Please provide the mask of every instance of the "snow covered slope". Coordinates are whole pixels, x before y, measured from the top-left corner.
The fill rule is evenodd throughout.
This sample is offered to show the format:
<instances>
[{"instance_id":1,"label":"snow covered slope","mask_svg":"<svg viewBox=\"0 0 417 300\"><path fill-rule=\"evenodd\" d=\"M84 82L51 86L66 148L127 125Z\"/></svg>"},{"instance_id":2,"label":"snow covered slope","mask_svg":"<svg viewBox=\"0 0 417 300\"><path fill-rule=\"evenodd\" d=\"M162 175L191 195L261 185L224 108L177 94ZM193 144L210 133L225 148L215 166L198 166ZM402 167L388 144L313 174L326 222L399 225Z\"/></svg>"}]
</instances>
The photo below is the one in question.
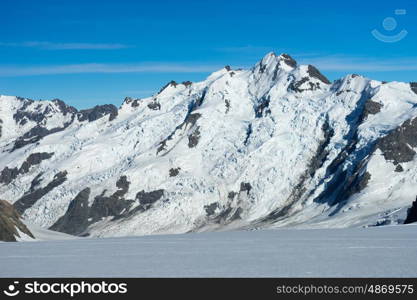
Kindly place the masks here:
<instances>
[{"instance_id":1,"label":"snow covered slope","mask_svg":"<svg viewBox=\"0 0 417 300\"><path fill-rule=\"evenodd\" d=\"M200 82L169 83L156 95L143 99L126 98L119 109L111 105L97 106L92 109L79 111L59 100L37 101L8 96L0 96L0 198L9 200L28 221L42 227L75 235L114 236L176 233L244 228L265 228L285 226L338 227L403 223L416 196L417 164L414 153L417 146L417 84L396 82L385 83L368 79L358 75L349 75L332 83L312 65L298 65L289 55L269 53L250 70L234 70L227 66Z\"/></svg>"}]
</instances>

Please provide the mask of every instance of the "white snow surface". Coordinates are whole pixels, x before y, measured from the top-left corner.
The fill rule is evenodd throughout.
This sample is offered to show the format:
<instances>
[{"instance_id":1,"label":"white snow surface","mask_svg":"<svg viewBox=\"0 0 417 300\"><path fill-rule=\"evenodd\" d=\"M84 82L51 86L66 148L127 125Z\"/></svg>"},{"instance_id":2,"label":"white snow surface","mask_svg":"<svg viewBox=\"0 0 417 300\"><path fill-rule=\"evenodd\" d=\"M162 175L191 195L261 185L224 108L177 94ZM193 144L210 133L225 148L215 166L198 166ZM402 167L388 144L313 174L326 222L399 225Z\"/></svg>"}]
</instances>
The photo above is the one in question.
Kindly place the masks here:
<instances>
[{"instance_id":1,"label":"white snow surface","mask_svg":"<svg viewBox=\"0 0 417 300\"><path fill-rule=\"evenodd\" d=\"M46 186L59 171L68 171L67 180L44 196L23 213L24 219L43 228L49 228L66 212L69 204L82 189L91 188L90 206L98 194L110 195L117 190L116 183L121 176L126 176L130 184L125 198L134 200L139 191L151 192L160 189L164 189L164 197L146 210L118 220L109 217L91 225L87 230L91 237L108 237L134 235L164 234L233 229L295 226L302 227L355 227L375 224L379 219L398 211L402 212L401 218L416 196L415 187L417 183L417 159L404 164L405 172L394 172L395 166L376 151L369 154L366 170L372 176L365 189L349 198L342 209L330 215L334 207L328 203L313 201L325 188L327 168L346 146L350 127L349 118L368 98L382 105L381 111L368 117L358 128L358 142L355 147L358 152L407 120L417 116L417 96L411 89L409 84L396 82L384 83L355 75L349 75L329 85L309 74L309 67L304 65L291 66L285 62L285 56L269 53L250 70L230 70L225 68L212 74L204 81L190 84L169 85L158 94L138 101L138 107L125 100L118 111L118 116L112 121L106 116L92 122L75 120L64 130L46 136L36 143L32 143L11 152L14 141L35 126L36 122L30 120L22 125L15 122L13 115L25 103L20 98L0 95L0 114L2 133L0 137L0 169L18 167L32 153L45 152L54 153L52 157L31 168L28 173L19 176L9 185L0 185L0 197L13 203L29 191L34 178L40 174L40 186ZM71 120L71 114L63 114L55 101L34 101L24 111L49 111L42 125L48 129L60 127ZM327 157L310 178L301 182L306 191L294 199L294 189L304 176L314 155L325 137L322 127L328 124L334 132L326 147ZM285 217L269 223L260 221L270 213L289 205ZM119 249L128 241L146 243L147 239L114 239L102 243L113 243ZM195 124L185 122L188 114L200 114ZM216 203L215 216L207 216L206 207ZM191 135L198 136L198 143L193 147L188 146ZM173 177L169 175L170 168L179 168L179 174ZM250 183L250 192L241 190L242 183ZM224 218L215 218L228 209L230 214ZM349 157L343 165L347 169L353 164ZM76 241L80 246L99 241ZM259 235L274 235L275 231L262 231ZM151 109L148 104L159 103L159 109ZM299 82L303 83L295 91L290 87ZM227 197L231 191L237 193L233 199ZM158 152L162 141L166 141L164 149ZM256 237L255 233L234 233ZM274 270L265 270L264 275L273 274ZM290 269L278 274L292 274ZM2 273L14 270L2 268ZM322 274L333 274L329 269ZM189 275L205 275L201 272ZM240 218L231 217L236 213ZM177 237L181 240L189 237ZM387 267L386 274L391 274ZM111 270L104 270L107 275Z\"/></svg>"},{"instance_id":2,"label":"white snow surface","mask_svg":"<svg viewBox=\"0 0 417 300\"><path fill-rule=\"evenodd\" d=\"M113 238L82 238L73 240L9 243L0 243L0 277L417 277L417 229L415 225L401 225L366 228L330 229L313 229L305 230L289 229L246 231L237 231Z\"/></svg>"},{"instance_id":3,"label":"white snow surface","mask_svg":"<svg viewBox=\"0 0 417 300\"><path fill-rule=\"evenodd\" d=\"M19 231L20 237L21 238L16 238L19 240L17 241L33 242L44 241L65 240L70 240L77 239L77 237L63 233L46 229L36 225L28 223L23 220L23 222L27 227L34 237L35 239L32 238L20 232Z\"/></svg>"}]
</instances>

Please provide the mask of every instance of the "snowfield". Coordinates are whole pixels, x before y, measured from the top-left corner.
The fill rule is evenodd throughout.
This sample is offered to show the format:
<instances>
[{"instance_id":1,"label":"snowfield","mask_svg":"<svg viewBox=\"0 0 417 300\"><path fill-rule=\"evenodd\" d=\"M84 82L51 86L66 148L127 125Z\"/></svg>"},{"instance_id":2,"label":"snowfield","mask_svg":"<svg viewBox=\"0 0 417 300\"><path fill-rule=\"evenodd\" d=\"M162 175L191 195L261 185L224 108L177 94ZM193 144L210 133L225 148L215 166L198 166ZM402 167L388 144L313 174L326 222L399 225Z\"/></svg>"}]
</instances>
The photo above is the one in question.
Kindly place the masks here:
<instances>
[{"instance_id":1,"label":"snowfield","mask_svg":"<svg viewBox=\"0 0 417 300\"><path fill-rule=\"evenodd\" d=\"M200 277L417 277L417 225L401 225L366 228L297 230L291 229L197 233L174 235L160 235L137 237L107 238L84 238L36 242L0 243L0 277Z\"/></svg>"}]
</instances>

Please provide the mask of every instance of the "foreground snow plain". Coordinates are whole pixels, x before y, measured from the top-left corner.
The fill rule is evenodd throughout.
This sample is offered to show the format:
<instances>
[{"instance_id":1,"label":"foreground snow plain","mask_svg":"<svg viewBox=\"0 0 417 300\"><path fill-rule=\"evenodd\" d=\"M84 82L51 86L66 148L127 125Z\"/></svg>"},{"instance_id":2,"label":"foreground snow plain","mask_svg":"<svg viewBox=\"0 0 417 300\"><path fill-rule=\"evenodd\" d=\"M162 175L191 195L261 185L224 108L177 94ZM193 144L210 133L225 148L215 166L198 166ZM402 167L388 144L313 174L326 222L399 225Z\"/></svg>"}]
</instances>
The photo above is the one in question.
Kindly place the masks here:
<instances>
[{"instance_id":1,"label":"foreground snow plain","mask_svg":"<svg viewBox=\"0 0 417 300\"><path fill-rule=\"evenodd\" d=\"M417 277L417 225L402 225L365 228L333 229L291 229L217 232L113 238L79 238L75 239L12 243L0 243L0 277Z\"/></svg>"}]
</instances>

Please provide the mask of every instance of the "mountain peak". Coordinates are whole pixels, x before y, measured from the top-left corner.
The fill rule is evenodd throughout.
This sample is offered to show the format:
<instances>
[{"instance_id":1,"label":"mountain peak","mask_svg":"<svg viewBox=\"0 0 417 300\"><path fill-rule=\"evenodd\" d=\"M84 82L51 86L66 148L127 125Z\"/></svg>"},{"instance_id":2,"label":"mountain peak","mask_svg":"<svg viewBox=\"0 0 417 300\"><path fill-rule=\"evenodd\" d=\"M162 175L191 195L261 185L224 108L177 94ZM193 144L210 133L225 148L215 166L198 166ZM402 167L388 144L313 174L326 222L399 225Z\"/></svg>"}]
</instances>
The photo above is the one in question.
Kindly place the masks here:
<instances>
[{"instance_id":1,"label":"mountain peak","mask_svg":"<svg viewBox=\"0 0 417 300\"><path fill-rule=\"evenodd\" d=\"M268 52L270 53L267 53L255 67L255 68L259 67L260 72L263 73L266 69L273 68L271 69L281 68L285 69L289 68L293 69L297 67L297 63L289 54L283 53L278 56L273 52Z\"/></svg>"},{"instance_id":2,"label":"mountain peak","mask_svg":"<svg viewBox=\"0 0 417 300\"><path fill-rule=\"evenodd\" d=\"M326 84L331 84L331 82L315 67L311 65L308 65L307 72L309 75L309 76L317 79L321 81Z\"/></svg>"},{"instance_id":3,"label":"mountain peak","mask_svg":"<svg viewBox=\"0 0 417 300\"><path fill-rule=\"evenodd\" d=\"M289 66L293 68L294 68L298 65L297 64L296 60L292 58L289 54L283 53L278 57L283 61Z\"/></svg>"},{"instance_id":4,"label":"mountain peak","mask_svg":"<svg viewBox=\"0 0 417 300\"><path fill-rule=\"evenodd\" d=\"M264 56L258 64L263 65L275 64L278 60L276 54L273 52L269 52Z\"/></svg>"}]
</instances>

